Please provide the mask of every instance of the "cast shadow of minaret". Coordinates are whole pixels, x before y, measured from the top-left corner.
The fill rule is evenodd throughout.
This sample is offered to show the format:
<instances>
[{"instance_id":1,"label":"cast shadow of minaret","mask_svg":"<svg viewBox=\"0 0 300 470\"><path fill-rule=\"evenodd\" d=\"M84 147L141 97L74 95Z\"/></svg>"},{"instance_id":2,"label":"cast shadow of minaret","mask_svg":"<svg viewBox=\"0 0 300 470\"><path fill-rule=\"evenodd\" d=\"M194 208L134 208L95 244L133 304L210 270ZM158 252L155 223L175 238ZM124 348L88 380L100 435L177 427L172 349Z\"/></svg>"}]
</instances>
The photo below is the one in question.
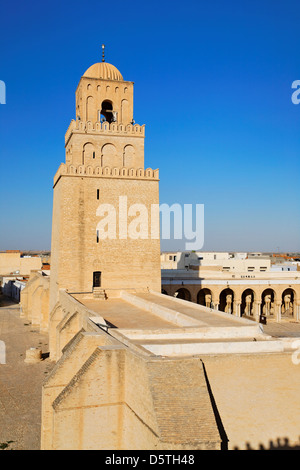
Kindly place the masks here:
<instances>
[{"instance_id":1,"label":"cast shadow of minaret","mask_svg":"<svg viewBox=\"0 0 300 470\"><path fill-rule=\"evenodd\" d=\"M207 388L211 402L216 421L217 426L220 434L221 440L221 450L228 450L228 441L229 441L219 413L216 404L213 394L211 389L206 371L205 366L202 360L201 361L202 365L206 382Z\"/></svg>"}]
</instances>

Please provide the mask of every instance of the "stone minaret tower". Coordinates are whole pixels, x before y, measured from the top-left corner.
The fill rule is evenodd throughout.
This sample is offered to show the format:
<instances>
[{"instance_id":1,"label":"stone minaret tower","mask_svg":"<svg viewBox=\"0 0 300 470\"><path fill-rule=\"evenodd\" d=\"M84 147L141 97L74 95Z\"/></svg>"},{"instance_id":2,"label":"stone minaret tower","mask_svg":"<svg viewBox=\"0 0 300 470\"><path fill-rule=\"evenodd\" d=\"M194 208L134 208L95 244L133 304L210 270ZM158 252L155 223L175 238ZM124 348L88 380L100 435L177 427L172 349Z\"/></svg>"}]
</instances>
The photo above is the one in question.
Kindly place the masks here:
<instances>
[{"instance_id":1,"label":"stone minaret tower","mask_svg":"<svg viewBox=\"0 0 300 470\"><path fill-rule=\"evenodd\" d=\"M81 78L76 91L76 119L72 120L65 136L66 162L61 164L54 178L54 191L52 233L51 266L50 311L56 303L58 290L62 288L74 293L91 293L96 286L105 289L108 296L115 296L120 289L151 289L161 292L160 264L159 215L157 208L159 203L159 181L158 170L144 169L144 147L145 127L134 123L133 118L133 82L125 81L119 71L111 64L105 62L103 57L102 62L92 65ZM101 230L105 224L105 219L110 230L109 235L103 236Z\"/></svg>"}]
</instances>

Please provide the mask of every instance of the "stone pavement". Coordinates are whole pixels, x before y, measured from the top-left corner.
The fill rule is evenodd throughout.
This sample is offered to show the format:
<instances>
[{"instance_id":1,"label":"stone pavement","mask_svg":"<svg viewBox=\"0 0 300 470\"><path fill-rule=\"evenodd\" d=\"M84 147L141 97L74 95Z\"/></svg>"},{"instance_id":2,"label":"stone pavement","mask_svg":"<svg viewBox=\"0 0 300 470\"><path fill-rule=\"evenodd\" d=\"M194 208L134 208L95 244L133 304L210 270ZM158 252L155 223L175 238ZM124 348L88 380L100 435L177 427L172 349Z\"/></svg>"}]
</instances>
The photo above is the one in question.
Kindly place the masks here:
<instances>
[{"instance_id":1,"label":"stone pavement","mask_svg":"<svg viewBox=\"0 0 300 470\"><path fill-rule=\"evenodd\" d=\"M20 318L20 309L18 305L0 296L0 340L5 342L5 359L4 364L0 363L0 449L6 448L10 450L39 450L40 444L41 408L42 386L43 381L54 365L48 358L48 334L42 334L24 319ZM36 364L28 364L24 362L26 350L32 347L41 348L43 360Z\"/></svg>"}]
</instances>

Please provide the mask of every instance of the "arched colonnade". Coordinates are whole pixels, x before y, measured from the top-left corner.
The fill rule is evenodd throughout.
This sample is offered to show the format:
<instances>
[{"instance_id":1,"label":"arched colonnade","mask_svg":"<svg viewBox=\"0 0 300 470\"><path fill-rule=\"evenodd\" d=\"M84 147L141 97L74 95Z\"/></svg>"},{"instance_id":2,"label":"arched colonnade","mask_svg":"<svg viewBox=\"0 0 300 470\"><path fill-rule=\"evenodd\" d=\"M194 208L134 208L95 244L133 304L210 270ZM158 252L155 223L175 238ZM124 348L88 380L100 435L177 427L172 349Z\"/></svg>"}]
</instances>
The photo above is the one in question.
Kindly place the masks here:
<instances>
[{"instance_id":1,"label":"arched colonnade","mask_svg":"<svg viewBox=\"0 0 300 470\"><path fill-rule=\"evenodd\" d=\"M209 308L226 312L237 316L252 317L257 320L263 315L268 318L272 318L278 321L284 318L292 318L300 320L300 285L295 286L291 285L228 285L208 286L190 285L187 283L183 285L176 284L172 285L162 284L162 293L186 300L194 302Z\"/></svg>"}]
</instances>

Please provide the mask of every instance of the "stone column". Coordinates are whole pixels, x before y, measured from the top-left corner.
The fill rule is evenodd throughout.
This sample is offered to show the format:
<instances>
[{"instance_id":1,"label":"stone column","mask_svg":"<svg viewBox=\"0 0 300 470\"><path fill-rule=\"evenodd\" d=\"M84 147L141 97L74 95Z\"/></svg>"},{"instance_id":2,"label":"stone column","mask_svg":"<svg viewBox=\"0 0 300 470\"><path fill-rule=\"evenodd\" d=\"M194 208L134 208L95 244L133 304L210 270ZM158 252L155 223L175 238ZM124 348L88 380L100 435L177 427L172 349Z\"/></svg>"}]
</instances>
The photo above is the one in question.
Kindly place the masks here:
<instances>
[{"instance_id":1,"label":"stone column","mask_svg":"<svg viewBox=\"0 0 300 470\"><path fill-rule=\"evenodd\" d=\"M238 317L241 317L241 303L238 299L238 301L235 301L234 304L233 314Z\"/></svg>"},{"instance_id":2,"label":"stone column","mask_svg":"<svg viewBox=\"0 0 300 470\"><path fill-rule=\"evenodd\" d=\"M295 309L294 314L295 319L296 321L300 321L300 303L296 303L298 304L295 304L294 309Z\"/></svg>"},{"instance_id":3,"label":"stone column","mask_svg":"<svg viewBox=\"0 0 300 470\"><path fill-rule=\"evenodd\" d=\"M275 305L275 312L276 322L281 322L281 302L279 302L277 301Z\"/></svg>"},{"instance_id":4,"label":"stone column","mask_svg":"<svg viewBox=\"0 0 300 470\"><path fill-rule=\"evenodd\" d=\"M213 302L213 307L215 310L219 310L219 303L217 302Z\"/></svg>"},{"instance_id":5,"label":"stone column","mask_svg":"<svg viewBox=\"0 0 300 470\"><path fill-rule=\"evenodd\" d=\"M262 305L261 301L255 301L254 304L254 316L256 321L260 321L259 320L261 313L261 305Z\"/></svg>"},{"instance_id":6,"label":"stone column","mask_svg":"<svg viewBox=\"0 0 300 470\"><path fill-rule=\"evenodd\" d=\"M190 292L191 296L191 300L192 302L197 303L197 294L195 292L191 291Z\"/></svg>"}]
</instances>

